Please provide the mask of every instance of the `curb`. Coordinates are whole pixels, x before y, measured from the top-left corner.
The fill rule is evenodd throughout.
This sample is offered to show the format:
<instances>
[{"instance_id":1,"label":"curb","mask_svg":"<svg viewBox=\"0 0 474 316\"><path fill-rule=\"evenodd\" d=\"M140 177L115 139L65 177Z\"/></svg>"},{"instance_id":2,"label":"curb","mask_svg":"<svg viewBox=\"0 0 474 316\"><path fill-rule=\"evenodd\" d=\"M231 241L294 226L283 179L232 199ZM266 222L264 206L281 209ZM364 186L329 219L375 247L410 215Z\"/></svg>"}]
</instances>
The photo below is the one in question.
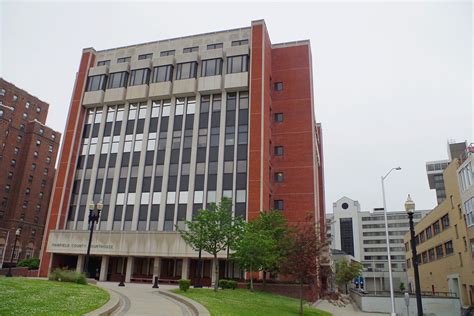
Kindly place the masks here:
<instances>
[{"instance_id":1,"label":"curb","mask_svg":"<svg viewBox=\"0 0 474 316\"><path fill-rule=\"evenodd\" d=\"M93 285L103 289L109 293L110 297L109 301L101 307L95 310L88 313L84 314L84 316L107 316L111 315L122 305L119 296L115 293L104 287L99 285Z\"/></svg>"},{"instance_id":2,"label":"curb","mask_svg":"<svg viewBox=\"0 0 474 316\"><path fill-rule=\"evenodd\" d=\"M199 316L209 316L211 315L209 311L202 305L195 301L188 298L171 292L166 290L167 291L161 291L160 289L159 293L163 295L173 299L185 305L192 311L194 315Z\"/></svg>"}]
</instances>

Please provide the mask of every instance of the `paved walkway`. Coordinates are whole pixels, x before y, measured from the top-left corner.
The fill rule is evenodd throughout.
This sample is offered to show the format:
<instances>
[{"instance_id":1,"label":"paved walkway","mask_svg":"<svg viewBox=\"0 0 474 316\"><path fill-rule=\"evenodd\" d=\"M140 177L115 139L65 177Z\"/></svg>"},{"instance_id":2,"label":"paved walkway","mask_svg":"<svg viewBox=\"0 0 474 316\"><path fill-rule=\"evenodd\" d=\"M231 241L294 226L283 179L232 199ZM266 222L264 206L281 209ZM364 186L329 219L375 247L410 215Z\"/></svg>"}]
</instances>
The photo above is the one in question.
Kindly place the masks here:
<instances>
[{"instance_id":1,"label":"paved walkway","mask_svg":"<svg viewBox=\"0 0 474 316\"><path fill-rule=\"evenodd\" d=\"M122 305L120 309L116 311L113 315L121 316L126 315L147 315L186 316L192 315L188 308L183 304L170 298L160 294L158 290L172 289L177 288L177 286L165 285L160 285L160 289L153 289L151 284L142 284L126 283L124 287L119 287L117 282L98 282L98 284L108 289L117 293L120 297L122 301Z\"/></svg>"},{"instance_id":2,"label":"paved walkway","mask_svg":"<svg viewBox=\"0 0 474 316\"><path fill-rule=\"evenodd\" d=\"M326 300L316 302L313 306L319 309L332 313L333 316L386 316L390 314L378 313L369 313L360 311L356 305L355 307L353 302L353 304L349 304L343 307L339 307L334 305L330 303Z\"/></svg>"}]
</instances>

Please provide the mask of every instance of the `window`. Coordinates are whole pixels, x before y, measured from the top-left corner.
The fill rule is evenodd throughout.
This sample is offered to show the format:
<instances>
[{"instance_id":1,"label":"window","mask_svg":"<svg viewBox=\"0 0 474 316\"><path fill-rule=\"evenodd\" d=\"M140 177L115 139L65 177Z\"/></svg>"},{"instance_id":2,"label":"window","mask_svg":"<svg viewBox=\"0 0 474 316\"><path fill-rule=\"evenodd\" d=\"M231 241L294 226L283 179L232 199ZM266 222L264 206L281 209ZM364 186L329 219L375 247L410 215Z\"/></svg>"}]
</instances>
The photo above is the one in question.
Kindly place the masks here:
<instances>
[{"instance_id":1,"label":"window","mask_svg":"<svg viewBox=\"0 0 474 316\"><path fill-rule=\"evenodd\" d=\"M150 69L146 68L142 69L131 70L131 74L130 82L129 86L133 86L137 85L148 84L149 80L150 73Z\"/></svg>"},{"instance_id":2,"label":"window","mask_svg":"<svg viewBox=\"0 0 474 316\"><path fill-rule=\"evenodd\" d=\"M41 112L41 108L39 107L37 107L36 110L37 113L40 113Z\"/></svg>"},{"instance_id":3,"label":"window","mask_svg":"<svg viewBox=\"0 0 474 316\"><path fill-rule=\"evenodd\" d=\"M27 119L28 115L27 113L23 113L22 117L23 115L23 119Z\"/></svg>"},{"instance_id":4,"label":"window","mask_svg":"<svg viewBox=\"0 0 474 316\"><path fill-rule=\"evenodd\" d=\"M172 81L173 70L173 66L171 65L166 65L162 66L154 67L153 70L152 83L160 82Z\"/></svg>"},{"instance_id":5,"label":"window","mask_svg":"<svg viewBox=\"0 0 474 316\"><path fill-rule=\"evenodd\" d=\"M40 154L36 151L35 150L34 154L33 154L36 159L39 155Z\"/></svg>"},{"instance_id":6,"label":"window","mask_svg":"<svg viewBox=\"0 0 474 316\"><path fill-rule=\"evenodd\" d=\"M53 152L53 146L51 145L49 145L49 149L48 150L49 152Z\"/></svg>"},{"instance_id":7,"label":"window","mask_svg":"<svg viewBox=\"0 0 474 316\"><path fill-rule=\"evenodd\" d=\"M279 122L279 123L283 122L283 113L276 113L274 116L275 122Z\"/></svg>"},{"instance_id":8,"label":"window","mask_svg":"<svg viewBox=\"0 0 474 316\"><path fill-rule=\"evenodd\" d=\"M15 167L14 166L16 165L16 161L17 160L13 159L11 161L11 166Z\"/></svg>"},{"instance_id":9,"label":"window","mask_svg":"<svg viewBox=\"0 0 474 316\"><path fill-rule=\"evenodd\" d=\"M2 110L0 110L0 117L3 117L4 115L4 111Z\"/></svg>"},{"instance_id":10,"label":"window","mask_svg":"<svg viewBox=\"0 0 474 316\"><path fill-rule=\"evenodd\" d=\"M432 228L430 225L426 230L425 232L426 236L426 238L427 240L431 238L432 236Z\"/></svg>"},{"instance_id":11,"label":"window","mask_svg":"<svg viewBox=\"0 0 474 316\"><path fill-rule=\"evenodd\" d=\"M284 176L283 172L276 172L275 175L275 182L283 182L284 178Z\"/></svg>"},{"instance_id":12,"label":"window","mask_svg":"<svg viewBox=\"0 0 474 316\"><path fill-rule=\"evenodd\" d=\"M248 39L244 39L240 40L232 41L231 46L237 46L248 45Z\"/></svg>"},{"instance_id":13,"label":"window","mask_svg":"<svg viewBox=\"0 0 474 316\"><path fill-rule=\"evenodd\" d=\"M108 81L108 85L107 88L110 89L117 88L126 87L128 80L129 75L128 72L118 72L116 73L111 73Z\"/></svg>"},{"instance_id":14,"label":"window","mask_svg":"<svg viewBox=\"0 0 474 316\"><path fill-rule=\"evenodd\" d=\"M471 198L465 202L464 205L466 220L465 218L467 226L469 226L474 225L474 198Z\"/></svg>"},{"instance_id":15,"label":"window","mask_svg":"<svg viewBox=\"0 0 474 316\"><path fill-rule=\"evenodd\" d=\"M435 247L436 251L437 260L438 259L439 259L443 257L444 255L443 249L443 245L440 245Z\"/></svg>"},{"instance_id":16,"label":"window","mask_svg":"<svg viewBox=\"0 0 474 316\"><path fill-rule=\"evenodd\" d=\"M221 75L222 73L222 59L218 58L219 59L212 59L202 61L201 76L210 76Z\"/></svg>"},{"instance_id":17,"label":"window","mask_svg":"<svg viewBox=\"0 0 474 316\"><path fill-rule=\"evenodd\" d=\"M35 170L36 168L36 163L32 163L32 170Z\"/></svg>"},{"instance_id":18,"label":"window","mask_svg":"<svg viewBox=\"0 0 474 316\"><path fill-rule=\"evenodd\" d=\"M117 59L117 63L126 63L131 61L131 57L121 57L123 58L119 58Z\"/></svg>"},{"instance_id":19,"label":"window","mask_svg":"<svg viewBox=\"0 0 474 316\"><path fill-rule=\"evenodd\" d=\"M40 127L39 132L42 136L44 134L44 130L45 129L41 128Z\"/></svg>"},{"instance_id":20,"label":"window","mask_svg":"<svg viewBox=\"0 0 474 316\"><path fill-rule=\"evenodd\" d=\"M247 72L248 70L248 55L239 55L241 56L236 56L228 57L227 60L227 72L228 74L233 73Z\"/></svg>"},{"instance_id":21,"label":"window","mask_svg":"<svg viewBox=\"0 0 474 316\"><path fill-rule=\"evenodd\" d=\"M153 55L152 53L147 53L149 54L143 54L138 56L138 60L141 60L152 59Z\"/></svg>"},{"instance_id":22,"label":"window","mask_svg":"<svg viewBox=\"0 0 474 316\"><path fill-rule=\"evenodd\" d=\"M17 101L18 100L18 96L16 95L13 96L13 101Z\"/></svg>"},{"instance_id":23,"label":"window","mask_svg":"<svg viewBox=\"0 0 474 316\"><path fill-rule=\"evenodd\" d=\"M440 226L439 221L436 221L433 225L433 229L434 235L438 234L442 231L441 230Z\"/></svg>"},{"instance_id":24,"label":"window","mask_svg":"<svg viewBox=\"0 0 474 316\"><path fill-rule=\"evenodd\" d=\"M106 85L107 77L106 75L95 75L97 76L92 76L88 77L87 88L86 86L86 91L92 91L105 90Z\"/></svg>"},{"instance_id":25,"label":"window","mask_svg":"<svg viewBox=\"0 0 474 316\"><path fill-rule=\"evenodd\" d=\"M47 156L46 159L46 163L49 164L50 164L51 160L51 157Z\"/></svg>"},{"instance_id":26,"label":"window","mask_svg":"<svg viewBox=\"0 0 474 316\"><path fill-rule=\"evenodd\" d=\"M99 61L97 62L97 66L109 66L110 64L110 60L102 60L104 61Z\"/></svg>"},{"instance_id":27,"label":"window","mask_svg":"<svg viewBox=\"0 0 474 316\"><path fill-rule=\"evenodd\" d=\"M174 56L175 54L175 50L167 50L169 51L164 51L160 52L160 56L162 57L169 56Z\"/></svg>"},{"instance_id":28,"label":"window","mask_svg":"<svg viewBox=\"0 0 474 316\"><path fill-rule=\"evenodd\" d=\"M55 140L56 136L54 133L52 133L51 138L51 139Z\"/></svg>"},{"instance_id":29,"label":"window","mask_svg":"<svg viewBox=\"0 0 474 316\"><path fill-rule=\"evenodd\" d=\"M195 78L197 73L197 62L189 62L187 63L181 63L177 65L176 80L180 80L184 79Z\"/></svg>"},{"instance_id":30,"label":"window","mask_svg":"<svg viewBox=\"0 0 474 316\"><path fill-rule=\"evenodd\" d=\"M199 50L199 47L197 46L193 47L188 47L183 49L183 53L187 53L196 52Z\"/></svg>"},{"instance_id":31,"label":"window","mask_svg":"<svg viewBox=\"0 0 474 316\"><path fill-rule=\"evenodd\" d=\"M283 210L284 208L284 201L282 200L274 200L274 208L277 210Z\"/></svg>"},{"instance_id":32,"label":"window","mask_svg":"<svg viewBox=\"0 0 474 316\"><path fill-rule=\"evenodd\" d=\"M283 89L283 83L281 82L276 82L274 85L274 90L277 91L282 91Z\"/></svg>"},{"instance_id":33,"label":"window","mask_svg":"<svg viewBox=\"0 0 474 316\"><path fill-rule=\"evenodd\" d=\"M452 241L449 241L444 244L445 248L445 251L446 255L452 254L454 251Z\"/></svg>"},{"instance_id":34,"label":"window","mask_svg":"<svg viewBox=\"0 0 474 316\"><path fill-rule=\"evenodd\" d=\"M48 175L48 168L45 168L43 173L44 175Z\"/></svg>"},{"instance_id":35,"label":"window","mask_svg":"<svg viewBox=\"0 0 474 316\"><path fill-rule=\"evenodd\" d=\"M274 148L274 152L275 156L283 156L284 152L284 150L283 146L275 146Z\"/></svg>"},{"instance_id":36,"label":"window","mask_svg":"<svg viewBox=\"0 0 474 316\"><path fill-rule=\"evenodd\" d=\"M223 48L223 43L218 43L214 44L209 44L207 45L207 49L210 50L214 49Z\"/></svg>"},{"instance_id":37,"label":"window","mask_svg":"<svg viewBox=\"0 0 474 316\"><path fill-rule=\"evenodd\" d=\"M6 92L6 90L2 88L1 90L0 88L0 96L4 96Z\"/></svg>"},{"instance_id":38,"label":"window","mask_svg":"<svg viewBox=\"0 0 474 316\"><path fill-rule=\"evenodd\" d=\"M25 108L28 109L29 109L30 105L30 102L27 101L25 105Z\"/></svg>"},{"instance_id":39,"label":"window","mask_svg":"<svg viewBox=\"0 0 474 316\"><path fill-rule=\"evenodd\" d=\"M428 250L428 255L430 263L431 262L435 260L435 250L436 249L432 248Z\"/></svg>"},{"instance_id":40,"label":"window","mask_svg":"<svg viewBox=\"0 0 474 316\"><path fill-rule=\"evenodd\" d=\"M447 214L445 215L441 218L441 219L443 230L449 227L450 223L449 222L449 215Z\"/></svg>"},{"instance_id":41,"label":"window","mask_svg":"<svg viewBox=\"0 0 474 316\"><path fill-rule=\"evenodd\" d=\"M19 151L19 149L20 148L16 147L14 149L14 154L17 155L18 155ZM36 155L34 156L37 157L37 154L39 153L35 152Z\"/></svg>"},{"instance_id":42,"label":"window","mask_svg":"<svg viewBox=\"0 0 474 316\"><path fill-rule=\"evenodd\" d=\"M6 193L10 192L10 190L11 186L8 184L6 185L5 186L5 192L8 192Z\"/></svg>"}]
</instances>

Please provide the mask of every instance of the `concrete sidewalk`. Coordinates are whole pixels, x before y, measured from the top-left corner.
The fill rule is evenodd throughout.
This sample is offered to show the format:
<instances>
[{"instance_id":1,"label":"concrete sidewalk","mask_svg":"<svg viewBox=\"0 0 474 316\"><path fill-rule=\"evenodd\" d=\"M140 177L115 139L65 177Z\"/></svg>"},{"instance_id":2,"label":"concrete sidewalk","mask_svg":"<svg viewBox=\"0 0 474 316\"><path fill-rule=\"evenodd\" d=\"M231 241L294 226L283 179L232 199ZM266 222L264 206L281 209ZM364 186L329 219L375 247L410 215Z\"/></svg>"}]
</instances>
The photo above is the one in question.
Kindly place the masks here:
<instances>
[{"instance_id":1,"label":"concrete sidewalk","mask_svg":"<svg viewBox=\"0 0 474 316\"><path fill-rule=\"evenodd\" d=\"M390 314L378 313L368 313L360 311L354 303L341 307L336 306L330 303L326 300L322 300L317 302L312 306L321 310L329 312L334 316L385 316Z\"/></svg>"},{"instance_id":2,"label":"concrete sidewalk","mask_svg":"<svg viewBox=\"0 0 474 316\"><path fill-rule=\"evenodd\" d=\"M108 289L118 294L122 301L122 306L112 314L115 315L146 315L189 316L193 315L187 306L167 296L160 294L159 290L174 289L178 286L166 285L160 285L160 289L153 289L151 284L140 284L126 283L125 287L119 287L117 282L98 282L99 285Z\"/></svg>"}]
</instances>

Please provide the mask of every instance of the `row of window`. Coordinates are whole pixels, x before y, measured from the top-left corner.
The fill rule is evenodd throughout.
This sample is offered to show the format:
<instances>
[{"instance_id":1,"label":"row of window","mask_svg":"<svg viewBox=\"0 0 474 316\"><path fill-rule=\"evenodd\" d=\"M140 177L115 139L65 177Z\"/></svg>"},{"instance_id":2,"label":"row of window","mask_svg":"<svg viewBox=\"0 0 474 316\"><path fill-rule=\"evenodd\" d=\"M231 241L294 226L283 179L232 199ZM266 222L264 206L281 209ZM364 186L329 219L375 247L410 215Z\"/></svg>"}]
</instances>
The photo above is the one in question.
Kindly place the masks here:
<instances>
[{"instance_id":1,"label":"row of window","mask_svg":"<svg viewBox=\"0 0 474 316\"><path fill-rule=\"evenodd\" d=\"M118 88L129 86L171 81L173 77L174 68L173 65L154 66L153 71L148 68L136 69L129 72L118 72L107 75L98 75L88 77L86 91L93 91ZM197 77L198 62L177 63L176 69L175 80L180 80L193 78ZM244 72L248 72L248 55L227 57L227 74ZM223 60L220 58L215 59L203 60L201 66L201 77L221 75L222 73Z\"/></svg>"},{"instance_id":2,"label":"row of window","mask_svg":"<svg viewBox=\"0 0 474 316\"><path fill-rule=\"evenodd\" d=\"M453 253L454 251L453 244L451 240L446 242L421 253L417 255L417 261L419 265L424 264L438 260ZM408 269L409 268L411 267L411 263L409 259L406 260L407 264Z\"/></svg>"},{"instance_id":3,"label":"row of window","mask_svg":"<svg viewBox=\"0 0 474 316\"><path fill-rule=\"evenodd\" d=\"M232 41L231 46L240 46L249 44L247 39ZM199 52L199 46L194 46L190 47L183 48L183 53ZM210 50L223 48L223 43L217 43L213 44L207 44L207 50ZM160 52L160 57L170 56L174 56L176 52L175 50L164 51ZM138 56L138 60L153 59L153 53L148 53L146 54L142 54ZM117 59L117 63L123 63L131 61L131 57L122 57ZM110 65L110 60L104 60L96 62L98 66Z\"/></svg>"},{"instance_id":4,"label":"row of window","mask_svg":"<svg viewBox=\"0 0 474 316\"><path fill-rule=\"evenodd\" d=\"M25 109L29 109L31 105L32 104L28 101L26 101L25 105ZM17 95L13 95L12 100L13 102L17 102L19 98ZM0 96L4 96L6 92L6 90L2 88L1 90L0 88ZM41 112L41 108L40 107L36 107L36 112L39 113ZM1 117L3 113L1 113L0 116Z\"/></svg>"},{"instance_id":5,"label":"row of window","mask_svg":"<svg viewBox=\"0 0 474 316\"><path fill-rule=\"evenodd\" d=\"M471 164L471 162L469 162L459 171L458 175L461 191L461 193L465 192L470 186L474 184L474 176Z\"/></svg>"},{"instance_id":6,"label":"row of window","mask_svg":"<svg viewBox=\"0 0 474 316\"><path fill-rule=\"evenodd\" d=\"M441 219L436 221L415 237L415 241L416 245L420 244L438 234L443 230L447 229L450 225L449 216L448 214L445 214Z\"/></svg>"}]
</instances>

